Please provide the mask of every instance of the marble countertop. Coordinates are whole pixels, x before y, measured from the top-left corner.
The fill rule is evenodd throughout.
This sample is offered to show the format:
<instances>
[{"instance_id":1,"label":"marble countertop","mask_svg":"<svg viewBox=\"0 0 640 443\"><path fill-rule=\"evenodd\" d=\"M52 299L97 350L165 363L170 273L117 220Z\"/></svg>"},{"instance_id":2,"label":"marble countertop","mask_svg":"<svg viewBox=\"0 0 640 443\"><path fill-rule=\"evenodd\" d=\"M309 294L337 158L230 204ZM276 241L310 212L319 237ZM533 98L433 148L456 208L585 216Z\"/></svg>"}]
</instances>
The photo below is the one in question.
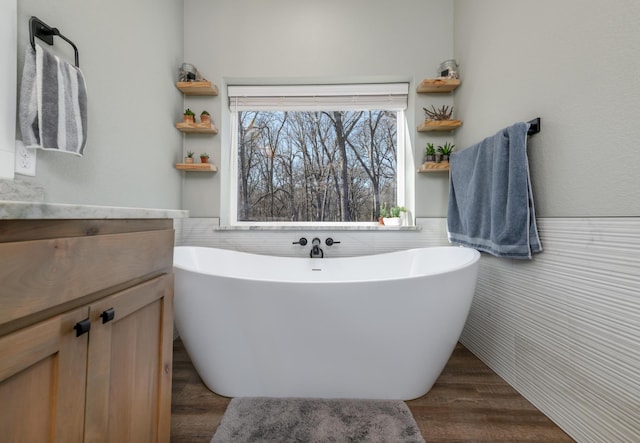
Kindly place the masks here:
<instances>
[{"instance_id":1,"label":"marble countertop","mask_svg":"<svg viewBox=\"0 0 640 443\"><path fill-rule=\"evenodd\" d=\"M33 202L0 200L0 220L33 219L113 219L174 218L188 218L188 211L182 210L124 207L99 206L78 204L68 204Z\"/></svg>"}]
</instances>

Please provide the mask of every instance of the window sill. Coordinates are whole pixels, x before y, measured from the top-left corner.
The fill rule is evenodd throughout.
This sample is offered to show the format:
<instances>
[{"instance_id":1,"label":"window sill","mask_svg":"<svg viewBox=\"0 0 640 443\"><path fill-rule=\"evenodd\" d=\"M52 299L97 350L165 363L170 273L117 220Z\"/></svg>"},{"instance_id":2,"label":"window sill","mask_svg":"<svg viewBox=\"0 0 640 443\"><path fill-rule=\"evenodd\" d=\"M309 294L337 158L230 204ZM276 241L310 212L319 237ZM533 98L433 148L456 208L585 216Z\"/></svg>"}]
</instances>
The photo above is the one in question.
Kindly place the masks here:
<instances>
[{"instance_id":1,"label":"window sill","mask_svg":"<svg viewBox=\"0 0 640 443\"><path fill-rule=\"evenodd\" d=\"M395 231L404 231L413 232L422 230L422 226L386 226L374 224L368 225L356 225L352 226L342 225L328 225L324 226L316 225L298 225L228 225L215 227L213 231Z\"/></svg>"}]
</instances>

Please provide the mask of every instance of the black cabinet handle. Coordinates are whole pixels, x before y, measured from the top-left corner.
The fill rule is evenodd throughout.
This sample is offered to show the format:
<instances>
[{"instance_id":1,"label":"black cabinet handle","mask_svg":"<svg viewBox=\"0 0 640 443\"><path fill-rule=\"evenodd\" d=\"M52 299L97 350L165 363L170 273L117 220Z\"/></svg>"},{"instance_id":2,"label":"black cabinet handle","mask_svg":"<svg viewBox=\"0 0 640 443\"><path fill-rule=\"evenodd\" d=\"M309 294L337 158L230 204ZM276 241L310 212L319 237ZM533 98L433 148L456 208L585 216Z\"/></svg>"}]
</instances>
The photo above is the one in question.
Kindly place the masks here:
<instances>
[{"instance_id":1,"label":"black cabinet handle","mask_svg":"<svg viewBox=\"0 0 640 443\"><path fill-rule=\"evenodd\" d=\"M84 334L89 332L91 327L91 322L89 318L83 320L78 322L74 325L74 329L76 332L76 337L78 337Z\"/></svg>"},{"instance_id":2,"label":"black cabinet handle","mask_svg":"<svg viewBox=\"0 0 640 443\"><path fill-rule=\"evenodd\" d=\"M102 319L102 323L104 324L114 319L115 317L115 311L113 307L102 312L100 316Z\"/></svg>"}]
</instances>

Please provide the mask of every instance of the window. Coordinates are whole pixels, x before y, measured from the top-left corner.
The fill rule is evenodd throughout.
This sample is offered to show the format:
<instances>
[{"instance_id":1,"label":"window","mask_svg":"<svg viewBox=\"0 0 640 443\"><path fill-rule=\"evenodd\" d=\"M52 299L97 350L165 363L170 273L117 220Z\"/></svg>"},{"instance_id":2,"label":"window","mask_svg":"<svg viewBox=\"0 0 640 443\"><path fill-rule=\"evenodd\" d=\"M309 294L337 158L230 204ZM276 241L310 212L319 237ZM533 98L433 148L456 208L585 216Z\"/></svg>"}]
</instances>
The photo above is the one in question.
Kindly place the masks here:
<instances>
[{"instance_id":1,"label":"window","mask_svg":"<svg viewBox=\"0 0 640 443\"><path fill-rule=\"evenodd\" d=\"M331 223L376 222L382 204L403 205L404 155L403 127L408 88L407 84L383 84L377 85L272 86L249 86L229 87L232 128L232 187L233 191L231 221L237 223Z\"/></svg>"}]
</instances>

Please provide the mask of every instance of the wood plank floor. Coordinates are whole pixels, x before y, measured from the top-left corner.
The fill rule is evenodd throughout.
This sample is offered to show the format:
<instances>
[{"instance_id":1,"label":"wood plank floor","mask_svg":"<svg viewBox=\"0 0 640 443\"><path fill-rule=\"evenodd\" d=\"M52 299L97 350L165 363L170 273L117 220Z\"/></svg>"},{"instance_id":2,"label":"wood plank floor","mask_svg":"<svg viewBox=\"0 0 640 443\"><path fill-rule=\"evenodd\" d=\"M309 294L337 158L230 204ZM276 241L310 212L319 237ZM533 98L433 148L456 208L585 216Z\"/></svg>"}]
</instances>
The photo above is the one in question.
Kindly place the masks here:
<instances>
[{"instance_id":1,"label":"wood plank floor","mask_svg":"<svg viewBox=\"0 0 640 443\"><path fill-rule=\"evenodd\" d=\"M558 443L574 441L463 346L459 344L432 390L423 397L406 402L427 442L517 442ZM177 339L174 343L171 438L172 443L187 443L209 442L223 415L230 399L216 395L207 389L196 372L181 341Z\"/></svg>"}]
</instances>

